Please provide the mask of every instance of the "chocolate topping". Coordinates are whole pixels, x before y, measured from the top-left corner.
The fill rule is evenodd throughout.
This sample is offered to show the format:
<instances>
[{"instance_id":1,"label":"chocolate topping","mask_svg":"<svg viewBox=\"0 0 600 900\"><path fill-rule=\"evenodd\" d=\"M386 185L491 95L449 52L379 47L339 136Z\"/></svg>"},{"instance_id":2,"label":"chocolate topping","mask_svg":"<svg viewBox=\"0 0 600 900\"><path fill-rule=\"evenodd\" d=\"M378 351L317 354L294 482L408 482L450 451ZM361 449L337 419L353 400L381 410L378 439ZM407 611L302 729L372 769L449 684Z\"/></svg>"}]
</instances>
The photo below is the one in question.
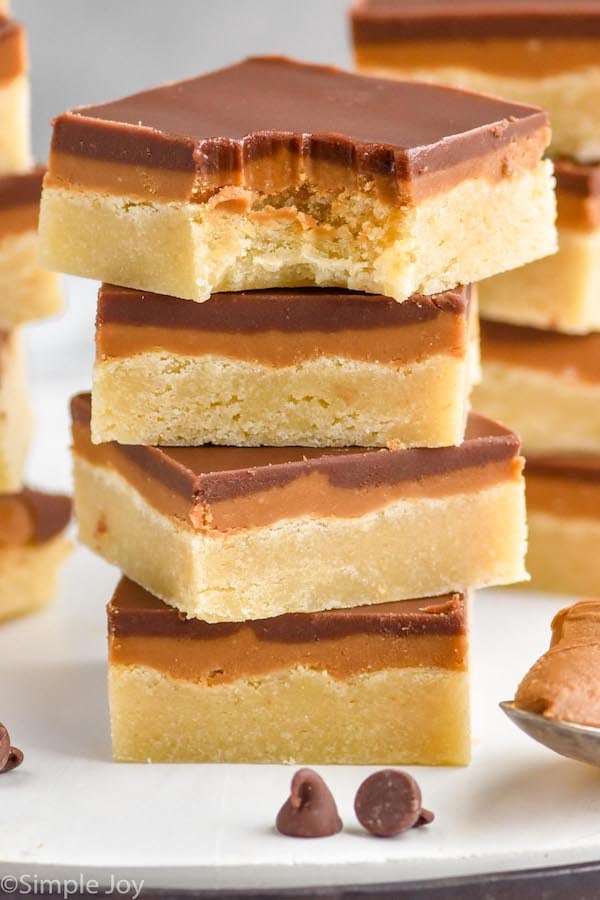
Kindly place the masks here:
<instances>
[{"instance_id":1,"label":"chocolate topping","mask_svg":"<svg viewBox=\"0 0 600 900\"><path fill-rule=\"evenodd\" d=\"M426 810L422 810L420 789L415 779L407 773L392 769L385 769L371 775L361 784L356 795L354 807L358 820L369 833L381 837L392 837L413 827L429 824L433 819L433 814Z\"/></svg>"},{"instance_id":2,"label":"chocolate topping","mask_svg":"<svg viewBox=\"0 0 600 900\"><path fill-rule=\"evenodd\" d=\"M519 685L515 699L515 707L543 715L547 718L600 728L600 599L580 602L558 613L552 624L553 635L550 650L538 660Z\"/></svg>"},{"instance_id":3,"label":"chocolate topping","mask_svg":"<svg viewBox=\"0 0 600 900\"><path fill-rule=\"evenodd\" d=\"M600 196L600 165L585 165L563 158L554 159L554 165L558 192L573 194L584 198Z\"/></svg>"},{"instance_id":4,"label":"chocolate topping","mask_svg":"<svg viewBox=\"0 0 600 900\"><path fill-rule=\"evenodd\" d=\"M4 725L0 722L0 774L5 773L19 766L22 762L24 757L22 751L15 747L12 747L9 734Z\"/></svg>"},{"instance_id":5,"label":"chocolate topping","mask_svg":"<svg viewBox=\"0 0 600 900\"><path fill-rule=\"evenodd\" d=\"M526 475L558 477L576 481L595 483L600 483L600 455L590 454L527 454L526 463Z\"/></svg>"},{"instance_id":6,"label":"chocolate topping","mask_svg":"<svg viewBox=\"0 0 600 900\"><path fill-rule=\"evenodd\" d=\"M228 175L224 183L252 183L251 165L281 153L291 160L290 180L296 183L302 170L310 177L311 163L335 164L371 177L391 175L402 183L511 146L516 139L547 129L547 115L538 109L440 86L363 77L330 67L304 64L280 57L258 57L201 77L152 89L111 103L72 110L55 119L52 152L152 168L197 173L196 191L219 182L220 173Z\"/></svg>"},{"instance_id":7,"label":"chocolate topping","mask_svg":"<svg viewBox=\"0 0 600 900\"><path fill-rule=\"evenodd\" d=\"M481 320L481 331L482 353L484 361L500 360L511 366L539 369L570 380L575 378L594 384L600 383L600 333L573 336L553 331Z\"/></svg>"},{"instance_id":8,"label":"chocolate topping","mask_svg":"<svg viewBox=\"0 0 600 900\"><path fill-rule=\"evenodd\" d=\"M313 769L304 768L297 771L292 778L290 796L279 811L276 821L277 831L287 836L308 838L330 836L339 832L342 825L334 798L324 781Z\"/></svg>"},{"instance_id":9,"label":"chocolate topping","mask_svg":"<svg viewBox=\"0 0 600 900\"><path fill-rule=\"evenodd\" d=\"M461 40L479 38L587 38L600 35L600 5L597 0L359 0L352 11L352 19L355 42L367 43L430 39L435 40Z\"/></svg>"},{"instance_id":10,"label":"chocolate topping","mask_svg":"<svg viewBox=\"0 0 600 900\"><path fill-rule=\"evenodd\" d=\"M310 288L263 290L216 294L204 304L193 303L169 296L160 295L104 284L98 293L97 327L112 323L169 328L186 328L233 333L250 334L271 329L284 332L302 332L309 331L334 332L346 329L370 329L417 324L435 319L442 313L463 315L468 307L472 292L470 285L430 297L416 296L401 304L390 298L343 290Z\"/></svg>"},{"instance_id":11,"label":"chocolate topping","mask_svg":"<svg viewBox=\"0 0 600 900\"><path fill-rule=\"evenodd\" d=\"M131 636L166 637L207 640L232 635L244 629L252 629L257 639L264 642L291 643L338 639L357 634L379 634L389 637L403 637L434 635L463 635L467 632L465 598L460 594L452 594L439 598L427 598L313 613L295 613L241 623L207 623L198 619L187 619L174 608L167 605L128 578L122 577L108 606L108 629L111 636L123 639Z\"/></svg>"},{"instance_id":12,"label":"chocolate topping","mask_svg":"<svg viewBox=\"0 0 600 900\"><path fill-rule=\"evenodd\" d=\"M42 190L42 183L46 170L44 166L37 166L27 172L0 177L0 210L13 208L26 205L39 204Z\"/></svg>"},{"instance_id":13,"label":"chocolate topping","mask_svg":"<svg viewBox=\"0 0 600 900\"><path fill-rule=\"evenodd\" d=\"M71 517L71 499L67 496L50 494L23 488L19 493L0 495L0 544L11 543L43 543L53 538L64 530Z\"/></svg>"}]
</instances>

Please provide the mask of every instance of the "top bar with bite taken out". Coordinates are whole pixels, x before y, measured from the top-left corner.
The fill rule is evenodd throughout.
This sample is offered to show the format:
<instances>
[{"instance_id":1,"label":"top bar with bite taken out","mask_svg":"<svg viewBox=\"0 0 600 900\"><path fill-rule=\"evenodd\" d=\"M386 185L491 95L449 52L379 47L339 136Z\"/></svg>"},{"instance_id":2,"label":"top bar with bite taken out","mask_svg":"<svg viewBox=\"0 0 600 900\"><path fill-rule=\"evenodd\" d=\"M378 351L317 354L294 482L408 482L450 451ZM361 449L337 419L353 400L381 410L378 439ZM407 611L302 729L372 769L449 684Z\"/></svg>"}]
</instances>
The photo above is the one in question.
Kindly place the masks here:
<instances>
[{"instance_id":1,"label":"top bar with bite taken out","mask_svg":"<svg viewBox=\"0 0 600 900\"><path fill-rule=\"evenodd\" d=\"M541 110L449 88L361 77L337 69L270 57L252 59L222 70L101 105L68 111L55 120L49 171L45 181L40 224L44 266L141 290L201 301L218 292L281 287L328 286L386 295L402 302L414 293L428 295L491 276L556 251L551 163L541 160L550 140L547 116Z\"/></svg>"}]
</instances>

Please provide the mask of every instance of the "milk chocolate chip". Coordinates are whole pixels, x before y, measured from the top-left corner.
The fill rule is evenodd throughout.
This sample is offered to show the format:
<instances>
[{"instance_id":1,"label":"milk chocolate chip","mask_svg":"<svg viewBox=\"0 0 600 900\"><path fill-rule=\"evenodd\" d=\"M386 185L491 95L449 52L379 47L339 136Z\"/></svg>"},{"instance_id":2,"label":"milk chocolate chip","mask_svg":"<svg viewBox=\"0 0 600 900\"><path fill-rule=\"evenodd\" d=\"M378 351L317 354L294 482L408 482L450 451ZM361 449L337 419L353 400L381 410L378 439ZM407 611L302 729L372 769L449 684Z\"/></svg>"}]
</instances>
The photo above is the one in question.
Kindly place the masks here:
<instances>
[{"instance_id":1,"label":"milk chocolate chip","mask_svg":"<svg viewBox=\"0 0 600 900\"><path fill-rule=\"evenodd\" d=\"M279 832L287 836L311 838L329 836L337 833L342 829L342 824L333 795L321 777L312 769L304 768L297 771L292 778L290 796L279 811L276 821L276 826Z\"/></svg>"},{"instance_id":2,"label":"milk chocolate chip","mask_svg":"<svg viewBox=\"0 0 600 900\"><path fill-rule=\"evenodd\" d=\"M433 813L421 807L421 791L416 781L407 773L387 768L369 776L360 786L356 795L354 807L357 818L363 827L371 834L382 837L391 837L411 828L429 824L434 818Z\"/></svg>"},{"instance_id":3,"label":"milk chocolate chip","mask_svg":"<svg viewBox=\"0 0 600 900\"><path fill-rule=\"evenodd\" d=\"M8 732L4 725L0 723L0 774L10 771L20 765L23 760L23 753L18 749L11 746L10 737Z\"/></svg>"}]
</instances>

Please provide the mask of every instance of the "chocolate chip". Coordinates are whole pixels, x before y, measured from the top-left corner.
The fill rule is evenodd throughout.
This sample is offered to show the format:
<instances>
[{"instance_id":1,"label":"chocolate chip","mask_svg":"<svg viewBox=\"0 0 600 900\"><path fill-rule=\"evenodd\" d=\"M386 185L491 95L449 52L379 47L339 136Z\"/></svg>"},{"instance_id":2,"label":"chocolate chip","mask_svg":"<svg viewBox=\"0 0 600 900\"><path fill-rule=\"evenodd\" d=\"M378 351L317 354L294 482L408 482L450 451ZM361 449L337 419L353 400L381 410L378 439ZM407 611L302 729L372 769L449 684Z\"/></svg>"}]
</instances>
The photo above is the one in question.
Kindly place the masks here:
<instances>
[{"instance_id":1,"label":"chocolate chip","mask_svg":"<svg viewBox=\"0 0 600 900\"><path fill-rule=\"evenodd\" d=\"M311 838L329 836L337 833L342 829L342 824L333 795L321 777L312 769L304 768L297 771L292 778L290 796L281 808L277 816L276 825L279 832L287 836Z\"/></svg>"},{"instance_id":2,"label":"chocolate chip","mask_svg":"<svg viewBox=\"0 0 600 900\"><path fill-rule=\"evenodd\" d=\"M11 747L10 736L5 726L0 723L0 774L7 772L15 768L21 764L23 760L23 753L15 747Z\"/></svg>"},{"instance_id":3,"label":"chocolate chip","mask_svg":"<svg viewBox=\"0 0 600 900\"><path fill-rule=\"evenodd\" d=\"M413 827L429 824L434 819L433 814L421 807L421 791L416 781L407 773L391 769L386 769L373 774L362 783L357 792L354 805L356 816L365 829L376 836L387 837L393 836Z\"/></svg>"},{"instance_id":4,"label":"chocolate chip","mask_svg":"<svg viewBox=\"0 0 600 900\"><path fill-rule=\"evenodd\" d=\"M9 758L11 749L10 738L7 730L4 725L0 723L0 771L3 770Z\"/></svg>"},{"instance_id":5,"label":"chocolate chip","mask_svg":"<svg viewBox=\"0 0 600 900\"><path fill-rule=\"evenodd\" d=\"M422 808L417 821L413 827L419 827L431 824L434 821L435 817L434 813L432 811Z\"/></svg>"}]
</instances>

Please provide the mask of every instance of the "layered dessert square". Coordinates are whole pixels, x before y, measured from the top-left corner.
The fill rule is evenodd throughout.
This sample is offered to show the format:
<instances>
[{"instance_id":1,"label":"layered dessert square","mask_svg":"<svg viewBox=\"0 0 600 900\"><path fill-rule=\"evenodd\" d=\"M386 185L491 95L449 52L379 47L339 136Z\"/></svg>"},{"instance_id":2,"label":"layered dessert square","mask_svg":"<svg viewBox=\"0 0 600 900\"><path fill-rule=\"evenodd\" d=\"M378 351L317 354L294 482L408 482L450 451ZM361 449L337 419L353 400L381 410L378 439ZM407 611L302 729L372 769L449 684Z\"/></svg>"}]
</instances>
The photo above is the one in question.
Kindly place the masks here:
<instances>
[{"instance_id":1,"label":"layered dessert square","mask_svg":"<svg viewBox=\"0 0 600 900\"><path fill-rule=\"evenodd\" d=\"M123 577L108 607L109 643L109 687L114 759L132 762L182 762L368 764L466 764L470 759L467 604L462 594L307 614L293 614L241 623L211 623L187 619L131 581Z\"/></svg>"},{"instance_id":2,"label":"layered dessert square","mask_svg":"<svg viewBox=\"0 0 600 900\"><path fill-rule=\"evenodd\" d=\"M20 486L32 429L32 422L26 378L23 349L20 332L16 331L9 332L0 330L0 493L17 490Z\"/></svg>"},{"instance_id":3,"label":"layered dessert square","mask_svg":"<svg viewBox=\"0 0 600 900\"><path fill-rule=\"evenodd\" d=\"M585 596L600 596L600 558L598 554L600 543L600 454L527 455L527 495L529 534L528 568L531 574L531 587L537 590Z\"/></svg>"},{"instance_id":4,"label":"layered dessert square","mask_svg":"<svg viewBox=\"0 0 600 900\"><path fill-rule=\"evenodd\" d=\"M81 540L141 585L188 616L211 621L243 621L293 612L307 612L365 604L444 594L449 590L510 582L524 578L525 513L522 468L518 437L497 423L472 415L465 440L459 447L392 450L384 449L244 448L226 447L166 448L90 442L90 395L80 395L72 400L75 500Z\"/></svg>"},{"instance_id":5,"label":"layered dessert square","mask_svg":"<svg viewBox=\"0 0 600 900\"><path fill-rule=\"evenodd\" d=\"M35 491L25 488L14 494L0 494L0 621L42 608L52 599L56 591L58 569L70 551L70 544L64 533L71 515L71 502L68 497Z\"/></svg>"},{"instance_id":6,"label":"layered dessert square","mask_svg":"<svg viewBox=\"0 0 600 900\"><path fill-rule=\"evenodd\" d=\"M557 254L512 272L507 272L482 282L480 286L481 309L484 316L499 321L558 330L568 333L581 334L600 330L600 165L583 166L566 159L555 159L557 189L559 249Z\"/></svg>"},{"instance_id":7,"label":"layered dessert square","mask_svg":"<svg viewBox=\"0 0 600 900\"><path fill-rule=\"evenodd\" d=\"M21 25L8 18L4 11L0 9L0 120L2 124L0 131L0 175L24 169L30 164L29 91L27 49L25 31Z\"/></svg>"},{"instance_id":8,"label":"layered dessert square","mask_svg":"<svg viewBox=\"0 0 600 900\"><path fill-rule=\"evenodd\" d=\"M333 68L300 63L280 57L252 58L226 69L108 103L69 111L56 118L40 219L43 264L51 268L143 290L204 302L214 293L278 287L339 287L388 296L401 301L415 294L430 295L484 278L548 255L556 249L551 163L541 159L549 141L548 117L541 110L449 88L361 77Z\"/></svg>"},{"instance_id":9,"label":"layered dessert square","mask_svg":"<svg viewBox=\"0 0 600 900\"><path fill-rule=\"evenodd\" d=\"M472 383L478 372L478 331L475 289L461 288L431 297L414 297L402 304L387 298L336 290L301 288L218 295L203 304L104 285L98 299L92 414L92 441L190 446L208 443L238 446L447 446L462 443Z\"/></svg>"},{"instance_id":10,"label":"layered dessert square","mask_svg":"<svg viewBox=\"0 0 600 900\"><path fill-rule=\"evenodd\" d=\"M572 156L584 162L600 159L600 122L597 111L600 100L600 4L596 0L406 0L357 0L352 15L356 65L361 71L443 83L481 91L540 106L548 111L552 124L552 148L555 153Z\"/></svg>"},{"instance_id":11,"label":"layered dessert square","mask_svg":"<svg viewBox=\"0 0 600 900\"><path fill-rule=\"evenodd\" d=\"M473 404L478 411L506 423L519 434L527 452L600 452L600 333L581 336L573 336L554 332L482 321L481 326L483 377L474 393Z\"/></svg>"},{"instance_id":12,"label":"layered dessert square","mask_svg":"<svg viewBox=\"0 0 600 900\"><path fill-rule=\"evenodd\" d=\"M38 259L38 225L40 201L45 167L38 166L20 174L0 176L0 327L11 327L28 321L45 317L59 311L62 306L62 297L59 275L40 269Z\"/></svg>"}]
</instances>

